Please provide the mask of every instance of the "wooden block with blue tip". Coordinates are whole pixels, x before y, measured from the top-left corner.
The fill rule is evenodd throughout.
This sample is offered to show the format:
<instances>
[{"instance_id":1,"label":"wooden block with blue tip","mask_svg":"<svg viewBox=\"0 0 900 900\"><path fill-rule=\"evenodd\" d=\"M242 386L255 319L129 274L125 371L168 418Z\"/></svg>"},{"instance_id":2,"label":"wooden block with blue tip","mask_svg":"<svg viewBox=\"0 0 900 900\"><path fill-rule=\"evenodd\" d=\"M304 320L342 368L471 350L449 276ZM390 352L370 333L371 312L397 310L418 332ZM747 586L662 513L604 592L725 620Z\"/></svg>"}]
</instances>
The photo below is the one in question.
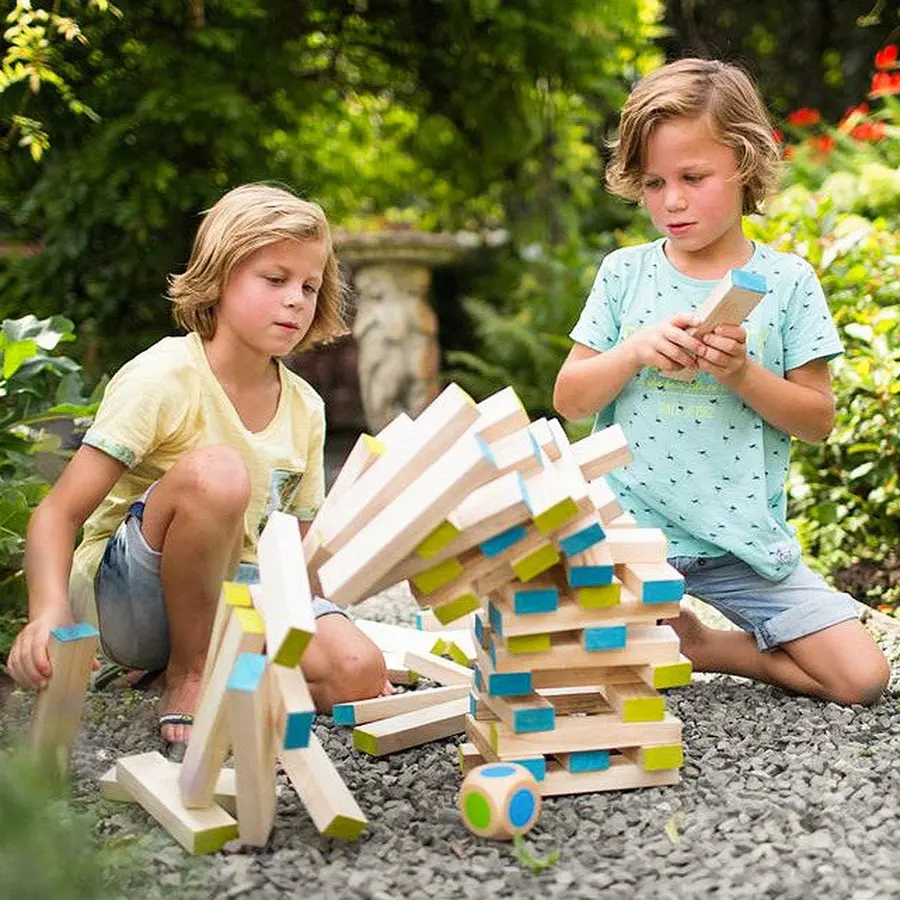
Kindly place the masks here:
<instances>
[{"instance_id":1,"label":"wooden block with blue tip","mask_svg":"<svg viewBox=\"0 0 900 900\"><path fill-rule=\"evenodd\" d=\"M260 575L260 589L256 597L256 603L265 623L267 654L274 663L287 666L297 666L316 629L311 594L298 520L293 516L276 510L271 513L258 539L258 556Z\"/></svg>"},{"instance_id":2,"label":"wooden block with blue tip","mask_svg":"<svg viewBox=\"0 0 900 900\"><path fill-rule=\"evenodd\" d=\"M280 751L279 757L282 767L319 832L327 837L344 840L354 840L363 832L367 821L359 806L321 745L316 735L312 733L308 748Z\"/></svg>"},{"instance_id":3,"label":"wooden block with blue tip","mask_svg":"<svg viewBox=\"0 0 900 900\"><path fill-rule=\"evenodd\" d=\"M179 787L180 767L172 764L159 753L155 751L121 758L116 763L116 782L177 841L191 854L215 853L238 836L238 823L230 814L210 800L200 808L188 808L183 804Z\"/></svg>"},{"instance_id":4,"label":"wooden block with blue tip","mask_svg":"<svg viewBox=\"0 0 900 900\"><path fill-rule=\"evenodd\" d=\"M614 572L614 560L609 548L610 544L609 539L593 545L583 552L568 557L564 563L568 585L573 588L604 586L609 585L613 582Z\"/></svg>"},{"instance_id":5,"label":"wooden block with blue tip","mask_svg":"<svg viewBox=\"0 0 900 900\"><path fill-rule=\"evenodd\" d=\"M740 325L760 302L767 290L767 283L763 276L745 269L733 268L719 281L705 301L695 313L701 322L690 333L699 339L711 332L719 325ZM692 381L697 376L694 370L683 368L673 372L661 372L667 377L683 381Z\"/></svg>"},{"instance_id":6,"label":"wooden block with blue tip","mask_svg":"<svg viewBox=\"0 0 900 900\"><path fill-rule=\"evenodd\" d=\"M582 512L577 500L571 496L570 488L547 460L543 471L525 480L525 495L534 525L540 533L546 536L559 529Z\"/></svg>"},{"instance_id":7,"label":"wooden block with blue tip","mask_svg":"<svg viewBox=\"0 0 900 900\"><path fill-rule=\"evenodd\" d=\"M530 694L508 697L500 697L481 692L474 699L483 701L495 716L517 733L527 733L554 730L556 722L556 713L553 705L549 700L534 692Z\"/></svg>"},{"instance_id":8,"label":"wooden block with blue tip","mask_svg":"<svg viewBox=\"0 0 900 900\"><path fill-rule=\"evenodd\" d=\"M470 690L470 684L459 684L430 688L426 688L363 700L333 705L332 713L335 724L347 726L356 726L378 721L433 706L467 696Z\"/></svg>"},{"instance_id":9,"label":"wooden block with blue tip","mask_svg":"<svg viewBox=\"0 0 900 900\"><path fill-rule=\"evenodd\" d=\"M208 681L213 667L230 614L230 609L234 607L243 608L254 608L254 603L250 585L227 581L223 583L213 622L201 680L201 693ZM253 586L258 590L258 585Z\"/></svg>"},{"instance_id":10,"label":"wooden block with blue tip","mask_svg":"<svg viewBox=\"0 0 900 900\"><path fill-rule=\"evenodd\" d=\"M195 809L207 806L212 802L217 778L231 745L225 702L228 682L235 664L241 653L262 653L265 643L265 627L258 610L239 607L230 607L230 615L209 679L201 694L191 735L179 775L182 802L186 807Z\"/></svg>"},{"instance_id":11,"label":"wooden block with blue tip","mask_svg":"<svg viewBox=\"0 0 900 900\"><path fill-rule=\"evenodd\" d=\"M539 819L541 808L541 796L538 783L532 774L524 767L513 763L488 763L472 769L465 777L459 795L459 806L463 821L468 829L478 836L501 840L508 840L528 832Z\"/></svg>"},{"instance_id":12,"label":"wooden block with blue tip","mask_svg":"<svg viewBox=\"0 0 900 900\"><path fill-rule=\"evenodd\" d=\"M268 658L262 654L243 653L238 656L227 683L227 697L228 721L233 751L236 786L236 801L240 841L246 845L261 846L266 845L274 824L276 801L275 763L276 757L275 731L271 726L272 686Z\"/></svg>"},{"instance_id":13,"label":"wooden block with blue tip","mask_svg":"<svg viewBox=\"0 0 900 900\"><path fill-rule=\"evenodd\" d=\"M428 534L441 523L468 493L491 479L497 470L486 442L477 436L463 439L407 487L398 497L379 513L352 539L319 569L319 579L326 596L340 606L358 602L368 589L409 555L420 541L422 534Z\"/></svg>"},{"instance_id":14,"label":"wooden block with blue tip","mask_svg":"<svg viewBox=\"0 0 900 900\"><path fill-rule=\"evenodd\" d=\"M51 630L48 646L51 674L46 686L37 694L29 726L29 743L37 754L60 771L65 771L77 734L85 702L86 692L99 642L99 632L91 625L84 622L67 627L58 627Z\"/></svg>"},{"instance_id":15,"label":"wooden block with blue tip","mask_svg":"<svg viewBox=\"0 0 900 900\"><path fill-rule=\"evenodd\" d=\"M315 705L301 667L290 668L272 663L270 670L272 682L272 715L278 746L288 750L307 747L315 718Z\"/></svg>"},{"instance_id":16,"label":"wooden block with blue tip","mask_svg":"<svg viewBox=\"0 0 900 900\"><path fill-rule=\"evenodd\" d=\"M616 566L616 574L628 590L644 604L679 603L684 595L684 578L680 572L666 562L644 563L635 562Z\"/></svg>"}]
</instances>

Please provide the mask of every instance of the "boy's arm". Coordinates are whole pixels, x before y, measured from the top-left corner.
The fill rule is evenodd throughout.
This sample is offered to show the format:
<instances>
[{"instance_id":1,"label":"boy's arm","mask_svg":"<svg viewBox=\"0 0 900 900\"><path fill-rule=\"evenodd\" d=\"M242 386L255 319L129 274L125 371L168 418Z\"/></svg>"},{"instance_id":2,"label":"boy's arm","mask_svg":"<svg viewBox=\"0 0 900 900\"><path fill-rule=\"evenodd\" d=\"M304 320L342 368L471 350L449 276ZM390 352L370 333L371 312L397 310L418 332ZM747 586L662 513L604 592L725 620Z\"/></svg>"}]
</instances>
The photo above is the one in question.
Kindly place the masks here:
<instances>
[{"instance_id":1,"label":"boy's arm","mask_svg":"<svg viewBox=\"0 0 900 900\"><path fill-rule=\"evenodd\" d=\"M704 347L698 363L701 370L706 371L735 393L773 427L809 442L822 441L832 430L835 408L828 362L822 358L814 359L779 376L746 356L745 332L737 326L718 326L714 333L703 337Z\"/></svg>"},{"instance_id":2,"label":"boy's arm","mask_svg":"<svg viewBox=\"0 0 900 900\"><path fill-rule=\"evenodd\" d=\"M73 623L68 600L68 583L76 537L81 526L115 484L125 468L123 464L94 447L82 444L47 496L34 512L29 523L26 541L25 568L29 601L29 622L18 635L9 654L8 664L11 675L22 686L38 689L44 686L51 673L48 651L49 635L52 628Z\"/></svg>"},{"instance_id":3,"label":"boy's arm","mask_svg":"<svg viewBox=\"0 0 900 900\"><path fill-rule=\"evenodd\" d=\"M666 372L676 371L683 368L694 369L696 364L695 356L703 345L686 330L698 324L697 318L693 314L679 313L671 318L642 329L609 350L599 353L581 344L573 346L557 377L553 400L555 409L567 419L583 419L606 408L619 394L628 382L644 367L654 367Z\"/></svg>"}]
</instances>

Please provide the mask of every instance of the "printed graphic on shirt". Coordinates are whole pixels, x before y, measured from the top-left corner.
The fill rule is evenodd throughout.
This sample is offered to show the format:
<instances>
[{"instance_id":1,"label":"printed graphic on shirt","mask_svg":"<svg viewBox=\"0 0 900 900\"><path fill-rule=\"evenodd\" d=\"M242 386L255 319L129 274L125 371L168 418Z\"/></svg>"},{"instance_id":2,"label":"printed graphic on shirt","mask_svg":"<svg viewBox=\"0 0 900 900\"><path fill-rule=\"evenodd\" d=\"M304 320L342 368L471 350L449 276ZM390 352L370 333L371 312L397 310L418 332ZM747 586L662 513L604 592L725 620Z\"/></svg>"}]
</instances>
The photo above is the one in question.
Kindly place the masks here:
<instances>
[{"instance_id":1,"label":"printed graphic on shirt","mask_svg":"<svg viewBox=\"0 0 900 900\"><path fill-rule=\"evenodd\" d=\"M298 510L293 508L299 493L305 473L303 470L277 468L272 470L270 476L268 498L265 514L258 523L257 533L261 534L270 515L275 511L290 512L295 515L302 521L310 520L309 510Z\"/></svg>"}]
</instances>

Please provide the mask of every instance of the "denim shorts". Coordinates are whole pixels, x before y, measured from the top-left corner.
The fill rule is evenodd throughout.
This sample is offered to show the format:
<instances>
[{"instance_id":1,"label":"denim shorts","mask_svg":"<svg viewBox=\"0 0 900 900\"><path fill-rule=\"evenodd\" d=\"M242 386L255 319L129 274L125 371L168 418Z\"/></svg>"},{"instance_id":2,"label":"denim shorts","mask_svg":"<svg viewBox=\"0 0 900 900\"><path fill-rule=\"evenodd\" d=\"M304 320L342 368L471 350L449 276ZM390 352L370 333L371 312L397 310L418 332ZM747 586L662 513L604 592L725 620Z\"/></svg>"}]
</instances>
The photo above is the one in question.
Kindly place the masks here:
<instances>
[{"instance_id":1,"label":"denim shorts","mask_svg":"<svg viewBox=\"0 0 900 900\"><path fill-rule=\"evenodd\" d=\"M791 575L780 581L772 581L761 576L731 553L715 557L673 557L668 562L681 572L685 579L685 592L710 604L741 629L754 634L760 651L771 650L781 644L807 636L841 622L858 618L856 603L850 595L836 591L801 561Z\"/></svg>"},{"instance_id":2,"label":"denim shorts","mask_svg":"<svg viewBox=\"0 0 900 900\"><path fill-rule=\"evenodd\" d=\"M161 553L151 548L141 530L144 506L149 490L132 504L124 520L108 541L95 580L95 595L102 647L106 656L125 667L153 671L165 668L169 655L168 623L159 571ZM258 565L241 563L237 574L232 580L248 584L259 583ZM315 618L334 613L346 614L338 606L320 597L314 597L312 603Z\"/></svg>"}]
</instances>

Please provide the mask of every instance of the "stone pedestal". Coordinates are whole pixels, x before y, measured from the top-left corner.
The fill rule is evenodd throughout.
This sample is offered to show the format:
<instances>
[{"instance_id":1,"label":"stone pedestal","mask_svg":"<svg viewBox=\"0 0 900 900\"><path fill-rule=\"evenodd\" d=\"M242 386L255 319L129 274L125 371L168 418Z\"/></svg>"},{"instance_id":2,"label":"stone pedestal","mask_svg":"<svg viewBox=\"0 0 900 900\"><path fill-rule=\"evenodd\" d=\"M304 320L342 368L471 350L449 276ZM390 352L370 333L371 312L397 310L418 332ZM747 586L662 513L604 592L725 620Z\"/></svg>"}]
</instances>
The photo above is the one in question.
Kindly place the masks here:
<instances>
[{"instance_id":1,"label":"stone pedestal","mask_svg":"<svg viewBox=\"0 0 900 900\"><path fill-rule=\"evenodd\" d=\"M368 428L373 433L379 431L402 411L414 417L439 393L440 349L436 316L428 301L432 268L457 260L466 247L453 235L423 233L409 230L334 235L339 261L352 269L357 305L352 331L358 350L358 366L361 397Z\"/></svg>"}]
</instances>

